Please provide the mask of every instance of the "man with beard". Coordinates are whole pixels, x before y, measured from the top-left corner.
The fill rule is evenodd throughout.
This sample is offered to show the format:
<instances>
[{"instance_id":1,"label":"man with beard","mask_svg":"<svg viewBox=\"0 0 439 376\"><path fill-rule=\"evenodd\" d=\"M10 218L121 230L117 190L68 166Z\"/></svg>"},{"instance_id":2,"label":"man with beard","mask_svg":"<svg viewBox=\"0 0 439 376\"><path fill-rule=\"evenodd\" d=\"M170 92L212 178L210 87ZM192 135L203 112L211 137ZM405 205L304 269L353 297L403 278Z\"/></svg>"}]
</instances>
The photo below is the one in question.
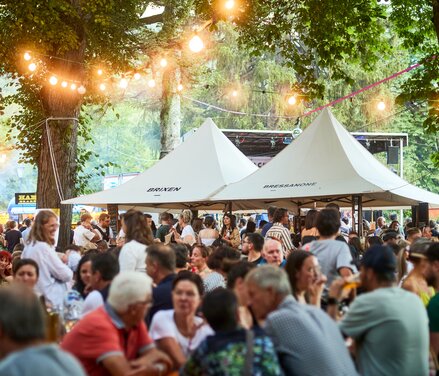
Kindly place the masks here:
<instances>
[{"instance_id":1,"label":"man with beard","mask_svg":"<svg viewBox=\"0 0 439 376\"><path fill-rule=\"evenodd\" d=\"M247 261L255 265L258 265L264 262L263 258L262 258L261 254L264 244L264 239L261 234L255 233L249 233L244 236L242 243L242 254L247 256Z\"/></svg>"},{"instance_id":2,"label":"man with beard","mask_svg":"<svg viewBox=\"0 0 439 376\"><path fill-rule=\"evenodd\" d=\"M439 292L434 297L432 297L427 307L427 311L429 320L430 340L430 346L436 357L439 352ZM434 287L437 292L439 288L439 243L434 243L427 249L426 256L428 261L428 265L424 273L428 285Z\"/></svg>"}]
</instances>

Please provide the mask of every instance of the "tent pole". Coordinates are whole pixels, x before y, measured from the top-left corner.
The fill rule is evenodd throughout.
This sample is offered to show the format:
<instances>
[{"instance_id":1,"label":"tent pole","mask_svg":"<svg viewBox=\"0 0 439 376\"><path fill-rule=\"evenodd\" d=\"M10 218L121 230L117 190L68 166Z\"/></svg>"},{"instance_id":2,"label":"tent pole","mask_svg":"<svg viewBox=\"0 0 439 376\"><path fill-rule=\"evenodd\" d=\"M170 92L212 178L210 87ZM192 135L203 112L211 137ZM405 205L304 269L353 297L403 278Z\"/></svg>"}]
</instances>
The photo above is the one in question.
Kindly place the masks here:
<instances>
[{"instance_id":1,"label":"tent pole","mask_svg":"<svg viewBox=\"0 0 439 376\"><path fill-rule=\"evenodd\" d=\"M353 195L352 198L352 213L354 221L354 223L353 230L357 231L360 237L363 237L363 224L362 220L363 214L362 200L362 196L360 195ZM355 219L356 216L356 221Z\"/></svg>"},{"instance_id":2,"label":"tent pole","mask_svg":"<svg viewBox=\"0 0 439 376\"><path fill-rule=\"evenodd\" d=\"M120 224L118 220L118 205L116 204L107 204L107 210L108 214L110 217L110 226L113 232L116 236L119 232L120 228Z\"/></svg>"},{"instance_id":3,"label":"tent pole","mask_svg":"<svg viewBox=\"0 0 439 376\"><path fill-rule=\"evenodd\" d=\"M229 201L227 204L227 211L228 213L232 213L232 201Z\"/></svg>"}]
</instances>

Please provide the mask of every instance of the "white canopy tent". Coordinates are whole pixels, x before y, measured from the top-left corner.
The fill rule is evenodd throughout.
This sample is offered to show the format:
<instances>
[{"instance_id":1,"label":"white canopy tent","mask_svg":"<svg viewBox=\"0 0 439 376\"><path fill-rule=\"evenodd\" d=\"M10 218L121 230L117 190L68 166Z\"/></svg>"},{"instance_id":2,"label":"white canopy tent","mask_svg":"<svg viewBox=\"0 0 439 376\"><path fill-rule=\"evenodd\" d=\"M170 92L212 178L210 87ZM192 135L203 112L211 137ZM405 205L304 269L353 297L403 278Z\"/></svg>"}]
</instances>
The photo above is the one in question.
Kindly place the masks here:
<instances>
[{"instance_id":1,"label":"white canopy tent","mask_svg":"<svg viewBox=\"0 0 439 376\"><path fill-rule=\"evenodd\" d=\"M86 204L101 207L110 204L118 204L120 209L141 208L150 210L154 208L191 209L200 209L221 210L225 209L225 203L216 203L209 200L211 196L227 185L240 180L257 170L256 166L234 146L209 117L196 132L165 157L147 170L129 181L115 188L63 201L62 204Z\"/></svg>"},{"instance_id":2,"label":"white canopy tent","mask_svg":"<svg viewBox=\"0 0 439 376\"><path fill-rule=\"evenodd\" d=\"M350 206L353 196L361 196L363 205L369 207L388 207L417 205L423 201L435 206L439 206L439 196L410 184L392 172L371 154L338 122L329 109L325 109L299 137L268 163L239 182L231 184L213 196L211 201L233 201L234 207L245 206L246 202L260 201L265 206L269 203L276 204L280 202L287 207L299 207L322 206L329 202L333 202L343 206Z\"/></svg>"}]
</instances>

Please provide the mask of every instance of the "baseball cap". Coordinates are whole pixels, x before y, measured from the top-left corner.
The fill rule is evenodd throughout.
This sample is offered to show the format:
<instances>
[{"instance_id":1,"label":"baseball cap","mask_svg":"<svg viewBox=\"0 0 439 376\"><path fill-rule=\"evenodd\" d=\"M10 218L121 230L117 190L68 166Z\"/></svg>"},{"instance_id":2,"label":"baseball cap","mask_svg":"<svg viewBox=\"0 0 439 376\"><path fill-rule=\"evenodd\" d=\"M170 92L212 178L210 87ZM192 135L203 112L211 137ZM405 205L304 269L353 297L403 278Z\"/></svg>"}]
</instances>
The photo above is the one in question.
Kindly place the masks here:
<instances>
[{"instance_id":1,"label":"baseball cap","mask_svg":"<svg viewBox=\"0 0 439 376\"><path fill-rule=\"evenodd\" d=\"M379 245L376 245L369 248L365 253L360 264L366 268L370 268L379 273L390 272L394 272L396 269L396 258L391 247Z\"/></svg>"}]
</instances>

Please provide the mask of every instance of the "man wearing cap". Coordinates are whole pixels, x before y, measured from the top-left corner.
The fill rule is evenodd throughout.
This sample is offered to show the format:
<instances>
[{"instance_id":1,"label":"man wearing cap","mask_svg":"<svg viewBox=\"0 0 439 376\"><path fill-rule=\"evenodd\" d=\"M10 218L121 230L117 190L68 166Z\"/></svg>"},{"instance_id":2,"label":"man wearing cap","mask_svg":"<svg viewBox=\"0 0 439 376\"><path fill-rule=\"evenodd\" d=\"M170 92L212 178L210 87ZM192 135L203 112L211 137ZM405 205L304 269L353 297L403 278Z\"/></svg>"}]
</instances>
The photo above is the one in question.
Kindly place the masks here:
<instances>
[{"instance_id":1,"label":"man wearing cap","mask_svg":"<svg viewBox=\"0 0 439 376\"><path fill-rule=\"evenodd\" d=\"M367 291L355 299L346 315L339 321L340 330L355 341L357 352L356 356L358 368L362 376L396 375L400 376L423 375L428 375L428 357L429 351L428 320L425 308L417 295L394 286L395 279L396 259L391 248L386 246L373 246L364 255L360 270L361 286ZM346 283L346 279L338 279L331 285L328 302L329 306L328 313L335 319L339 318L338 301L346 291L342 288Z\"/></svg>"}]
</instances>

